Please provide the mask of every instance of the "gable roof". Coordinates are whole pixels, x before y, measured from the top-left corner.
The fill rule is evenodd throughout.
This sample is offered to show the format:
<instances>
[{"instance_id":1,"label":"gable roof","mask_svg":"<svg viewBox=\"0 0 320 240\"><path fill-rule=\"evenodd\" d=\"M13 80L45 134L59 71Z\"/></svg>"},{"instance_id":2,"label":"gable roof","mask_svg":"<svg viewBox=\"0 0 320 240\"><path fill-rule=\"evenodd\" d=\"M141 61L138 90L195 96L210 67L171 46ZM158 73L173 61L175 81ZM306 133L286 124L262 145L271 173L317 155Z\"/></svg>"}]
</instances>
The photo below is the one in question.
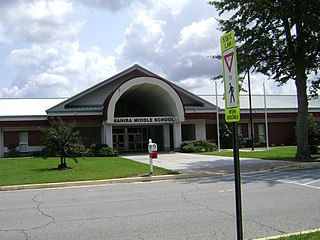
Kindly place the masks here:
<instances>
[{"instance_id":1,"label":"gable roof","mask_svg":"<svg viewBox=\"0 0 320 240\"><path fill-rule=\"evenodd\" d=\"M159 79L167 83L177 92L180 97L182 102L186 109L192 108L196 108L211 109L216 107L204 99L201 98L176 85L170 81L159 76L140 66L136 64L129 68L119 73L114 76L99 83L77 94L62 102L57 105L50 108L47 111L48 114L53 114L59 112L64 112L64 113L77 111L79 113L101 114L103 110L103 105L106 99L117 89L125 82L131 79L141 77L151 77Z\"/></svg>"}]
</instances>

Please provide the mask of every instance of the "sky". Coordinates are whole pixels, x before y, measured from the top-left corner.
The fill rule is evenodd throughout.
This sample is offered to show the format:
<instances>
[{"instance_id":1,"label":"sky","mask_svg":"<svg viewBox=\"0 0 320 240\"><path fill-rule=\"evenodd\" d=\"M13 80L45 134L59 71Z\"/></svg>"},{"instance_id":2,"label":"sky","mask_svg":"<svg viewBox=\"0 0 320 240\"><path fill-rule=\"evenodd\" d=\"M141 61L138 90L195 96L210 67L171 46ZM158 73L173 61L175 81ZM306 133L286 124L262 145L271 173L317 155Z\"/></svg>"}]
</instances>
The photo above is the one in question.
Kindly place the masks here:
<instances>
[{"instance_id":1,"label":"sky","mask_svg":"<svg viewBox=\"0 0 320 240\"><path fill-rule=\"evenodd\" d=\"M218 15L214 7L208 4L206 0L55 0L0 0L0 97L5 98L69 97L86 89L134 65L138 64L151 71L196 94L215 94L215 83L211 79L222 72L222 62L208 57L214 54L221 54L219 39L223 33L218 30L219 26L217 21ZM266 81L266 94L296 94L293 81L279 88L276 82L258 74L251 74L251 88L253 94L263 94L263 82ZM223 93L223 84L218 80L218 95ZM247 80L243 87L247 89Z\"/></svg>"}]
</instances>

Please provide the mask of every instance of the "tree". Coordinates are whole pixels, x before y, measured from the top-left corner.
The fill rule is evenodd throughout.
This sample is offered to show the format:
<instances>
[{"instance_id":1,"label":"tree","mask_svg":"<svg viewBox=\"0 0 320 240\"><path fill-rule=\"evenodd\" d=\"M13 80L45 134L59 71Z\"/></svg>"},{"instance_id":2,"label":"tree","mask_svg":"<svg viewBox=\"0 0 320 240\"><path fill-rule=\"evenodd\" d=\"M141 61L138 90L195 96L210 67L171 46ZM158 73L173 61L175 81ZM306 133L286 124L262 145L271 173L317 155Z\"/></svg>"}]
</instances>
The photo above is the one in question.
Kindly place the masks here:
<instances>
[{"instance_id":1,"label":"tree","mask_svg":"<svg viewBox=\"0 0 320 240\"><path fill-rule=\"evenodd\" d=\"M307 130L308 108L308 97L317 97L320 86L320 77L316 79L320 66L320 17L319 12L320 0L259 0L255 1L249 0L224 0L222 1L210 1L209 4L213 5L219 12L220 16L225 13L232 14L228 20L219 19L221 30L227 32L231 30L235 30L236 40L240 45L237 49L238 58L239 72L246 72L249 68L251 72L264 74L282 85L291 80L295 81L297 95L298 109L296 131L297 129L297 147L296 160L306 161L311 158L308 142ZM309 96L306 92L309 87ZM307 79L314 74L312 79Z\"/></svg>"},{"instance_id":2,"label":"tree","mask_svg":"<svg viewBox=\"0 0 320 240\"><path fill-rule=\"evenodd\" d=\"M316 121L315 117L311 114L308 117L308 140L311 153L312 154L316 154L320 149L320 122Z\"/></svg>"},{"instance_id":3,"label":"tree","mask_svg":"<svg viewBox=\"0 0 320 240\"><path fill-rule=\"evenodd\" d=\"M71 158L77 162L77 157L81 156L84 152L85 148L81 141L80 137L80 133L75 127L75 123L67 124L59 118L57 120L53 120L50 127L44 128L41 129L44 139L46 146L42 151L43 157L46 158L50 156L56 156L60 157L60 164L57 169L67 169L66 158Z\"/></svg>"}]
</instances>

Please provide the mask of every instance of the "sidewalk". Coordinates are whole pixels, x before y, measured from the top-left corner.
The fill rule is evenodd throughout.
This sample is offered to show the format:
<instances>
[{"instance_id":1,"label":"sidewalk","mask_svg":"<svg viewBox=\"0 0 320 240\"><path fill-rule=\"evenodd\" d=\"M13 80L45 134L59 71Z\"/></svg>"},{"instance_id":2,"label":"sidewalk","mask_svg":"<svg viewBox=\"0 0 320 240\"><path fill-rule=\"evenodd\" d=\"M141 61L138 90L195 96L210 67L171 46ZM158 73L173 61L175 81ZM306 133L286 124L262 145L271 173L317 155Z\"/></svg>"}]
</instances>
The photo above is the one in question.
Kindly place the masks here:
<instances>
[{"instance_id":1,"label":"sidewalk","mask_svg":"<svg viewBox=\"0 0 320 240\"><path fill-rule=\"evenodd\" d=\"M160 151L158 159L153 159L153 165L156 166L176 171L182 174L211 175L233 174L234 168L233 157L212 156L195 154L173 152L171 153L161 153ZM285 169L315 167L320 167L320 162L304 162L306 163L289 161L276 161L246 158L240 158L241 172L243 173L260 171ZM121 156L123 157L143 163L149 164L148 153L141 154L125 154Z\"/></svg>"}]
</instances>

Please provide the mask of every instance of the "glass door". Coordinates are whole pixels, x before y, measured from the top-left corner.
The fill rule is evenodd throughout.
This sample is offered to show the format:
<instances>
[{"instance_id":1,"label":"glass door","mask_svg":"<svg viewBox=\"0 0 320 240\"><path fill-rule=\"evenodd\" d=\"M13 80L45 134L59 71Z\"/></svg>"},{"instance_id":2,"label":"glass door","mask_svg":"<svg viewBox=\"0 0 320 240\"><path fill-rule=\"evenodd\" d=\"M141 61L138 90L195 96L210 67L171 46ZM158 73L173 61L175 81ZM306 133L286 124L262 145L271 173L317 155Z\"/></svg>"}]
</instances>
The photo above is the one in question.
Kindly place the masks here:
<instances>
[{"instance_id":1,"label":"glass door","mask_svg":"<svg viewBox=\"0 0 320 240\"><path fill-rule=\"evenodd\" d=\"M119 150L126 150L125 145L125 129L114 129L113 132L113 148Z\"/></svg>"},{"instance_id":2,"label":"glass door","mask_svg":"<svg viewBox=\"0 0 320 240\"><path fill-rule=\"evenodd\" d=\"M147 150L148 138L148 133L147 128L128 128L128 150L131 151L138 151Z\"/></svg>"}]
</instances>

